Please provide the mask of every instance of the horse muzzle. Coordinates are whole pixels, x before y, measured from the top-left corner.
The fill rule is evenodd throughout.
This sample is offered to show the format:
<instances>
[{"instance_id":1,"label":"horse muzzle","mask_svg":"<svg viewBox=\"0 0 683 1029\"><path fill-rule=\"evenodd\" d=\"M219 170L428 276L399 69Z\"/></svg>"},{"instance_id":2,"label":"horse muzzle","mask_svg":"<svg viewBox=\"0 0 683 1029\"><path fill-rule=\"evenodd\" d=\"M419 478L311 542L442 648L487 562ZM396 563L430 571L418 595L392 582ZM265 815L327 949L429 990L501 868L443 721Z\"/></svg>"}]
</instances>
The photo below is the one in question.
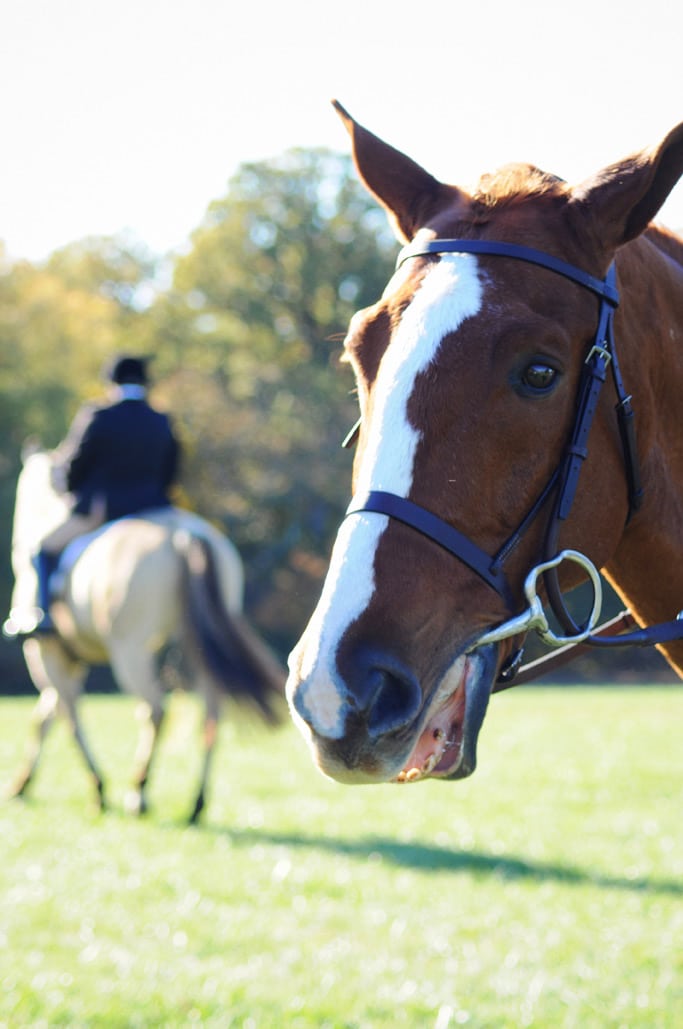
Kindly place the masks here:
<instances>
[{"instance_id":1,"label":"horse muzzle","mask_svg":"<svg viewBox=\"0 0 683 1029\"><path fill-rule=\"evenodd\" d=\"M362 655L357 664L363 688L342 679L336 666L330 675L317 667L302 676L303 661L300 644L291 655L287 694L293 719L307 740L317 767L328 777L346 783L414 782L427 778L457 779L471 775L476 766L477 741L498 667L498 646L491 645L457 657L426 697L417 681L409 672L387 659L380 665L378 656Z\"/></svg>"}]
</instances>

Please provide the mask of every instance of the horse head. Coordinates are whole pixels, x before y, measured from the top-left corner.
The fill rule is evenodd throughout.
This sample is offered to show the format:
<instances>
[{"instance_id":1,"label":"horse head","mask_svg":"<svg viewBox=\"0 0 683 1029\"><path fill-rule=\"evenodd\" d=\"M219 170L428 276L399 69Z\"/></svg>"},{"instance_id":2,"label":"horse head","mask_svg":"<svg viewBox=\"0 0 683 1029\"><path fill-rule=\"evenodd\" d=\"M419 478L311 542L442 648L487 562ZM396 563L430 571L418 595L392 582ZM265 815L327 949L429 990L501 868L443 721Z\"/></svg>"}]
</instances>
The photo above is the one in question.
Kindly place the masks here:
<instances>
[{"instance_id":1,"label":"horse head","mask_svg":"<svg viewBox=\"0 0 683 1029\"><path fill-rule=\"evenodd\" d=\"M410 244L379 302L352 317L344 352L356 375L361 414L353 472L354 501L338 532L320 601L290 660L288 695L294 718L308 740L320 770L335 779L352 783L464 777L475 768L477 738L493 684L518 643L516 630L496 635L491 627L516 623L530 570L567 547L586 556L586 566L563 560L558 571L562 589L574 587L588 568L608 565L625 533L630 501L612 383L596 401L588 454L568 455L589 351L604 309L607 323L616 304L616 292L605 282L618 250L643 233L680 175L683 159L683 125L658 146L634 155L575 187L528 165L514 165L482 178L473 192L440 182L413 161L362 127L336 104L351 137L356 167L365 186L386 209L401 244ZM557 468L575 457L583 467L568 519L554 518L557 529L548 555L548 523L558 489ZM644 276L647 290L655 290L645 253L624 264L622 288L635 290L634 277ZM626 320L634 304L623 302L616 331L630 337L645 319ZM640 375L628 347L622 374L633 390ZM651 447L654 429L646 413L639 426L641 448ZM549 258L535 264L528 253Z\"/></svg>"},{"instance_id":2,"label":"horse head","mask_svg":"<svg viewBox=\"0 0 683 1029\"><path fill-rule=\"evenodd\" d=\"M69 509L68 498L56 490L53 485L54 467L53 452L42 449L36 441L32 439L27 442L22 451L22 468L17 481L13 527L13 547L28 555L36 551L42 538L66 517Z\"/></svg>"}]
</instances>

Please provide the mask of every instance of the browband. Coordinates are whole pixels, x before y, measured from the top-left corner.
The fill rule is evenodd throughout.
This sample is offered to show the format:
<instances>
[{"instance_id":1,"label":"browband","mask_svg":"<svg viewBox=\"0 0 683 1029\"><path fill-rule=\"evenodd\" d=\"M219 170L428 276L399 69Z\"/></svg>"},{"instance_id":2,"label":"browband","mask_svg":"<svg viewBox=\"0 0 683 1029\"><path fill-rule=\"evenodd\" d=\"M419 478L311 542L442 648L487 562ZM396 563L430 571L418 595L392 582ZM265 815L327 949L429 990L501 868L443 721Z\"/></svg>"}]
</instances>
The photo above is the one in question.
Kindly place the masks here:
<instances>
[{"instance_id":1,"label":"browband","mask_svg":"<svg viewBox=\"0 0 683 1029\"><path fill-rule=\"evenodd\" d=\"M564 261L538 250L517 244L485 240L440 239L414 240L399 252L396 264L397 269L409 258L447 252L502 256L525 261L554 271L584 287L603 298L613 307L617 307L619 302L619 293L612 283L599 279Z\"/></svg>"}]
</instances>

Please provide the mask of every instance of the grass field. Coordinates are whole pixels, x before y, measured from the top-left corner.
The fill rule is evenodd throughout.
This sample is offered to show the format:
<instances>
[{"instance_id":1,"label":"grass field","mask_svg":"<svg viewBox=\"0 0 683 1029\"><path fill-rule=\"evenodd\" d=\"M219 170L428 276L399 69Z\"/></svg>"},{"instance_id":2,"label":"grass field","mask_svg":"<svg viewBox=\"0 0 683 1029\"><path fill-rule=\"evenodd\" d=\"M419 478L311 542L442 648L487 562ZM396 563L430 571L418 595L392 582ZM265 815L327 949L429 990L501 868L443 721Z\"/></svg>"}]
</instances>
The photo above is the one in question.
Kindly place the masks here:
<instances>
[{"instance_id":1,"label":"grass field","mask_svg":"<svg viewBox=\"0 0 683 1029\"><path fill-rule=\"evenodd\" d=\"M493 699L480 742L480 768L464 783L353 788L328 782L315 769L291 726L274 733L225 720L212 793L203 827L184 827L199 758L196 745L197 709L185 696L172 697L171 714L150 794L153 810L144 822L121 814L134 747L134 706L126 697L89 697L83 706L89 738L110 779L111 812L98 817L81 763L61 723L53 732L30 800L0 805L0 1026L14 1027L324 1027L335 1029L491 1027L677 1028L683 1025L683 689L521 690ZM0 781L6 782L16 769L27 730L31 700L0 700Z\"/></svg>"}]
</instances>

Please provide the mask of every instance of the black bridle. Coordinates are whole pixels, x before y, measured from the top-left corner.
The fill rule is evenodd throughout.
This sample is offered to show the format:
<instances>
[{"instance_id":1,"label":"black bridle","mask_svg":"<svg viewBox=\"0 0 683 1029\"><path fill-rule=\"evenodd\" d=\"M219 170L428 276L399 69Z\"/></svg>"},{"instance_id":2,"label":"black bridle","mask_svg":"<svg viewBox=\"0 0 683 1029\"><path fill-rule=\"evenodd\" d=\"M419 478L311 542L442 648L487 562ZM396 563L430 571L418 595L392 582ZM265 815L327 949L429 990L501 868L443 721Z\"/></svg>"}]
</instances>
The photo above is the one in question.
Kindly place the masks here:
<instances>
[{"instance_id":1,"label":"black bridle","mask_svg":"<svg viewBox=\"0 0 683 1029\"><path fill-rule=\"evenodd\" d=\"M495 555L491 556L451 525L412 501L392 493L374 490L353 499L346 513L375 512L403 522L438 544L465 564L502 597L510 611L514 606L513 597L502 567L553 494L554 501L544 540L542 562L543 578L551 608L568 637L554 637L597 646L651 645L683 638L683 621L678 620L613 636L607 634L612 623L595 631L593 624L577 625L568 611L559 584L558 567L565 554L579 559L585 569L592 566L588 559L571 551L556 557L561 524L569 517L575 496L580 472L588 452L588 439L601 391L610 370L617 398L616 411L623 452L629 503L629 519L640 507L643 494L635 441L634 418L630 395L625 390L614 341L613 316L619 303L615 266L611 265L604 280L596 278L568 263L538 250L516 244L493 241L448 239L413 241L399 253L397 267L410 258L448 253L465 253L512 258L548 269L592 291L599 299L598 322L595 337L587 352L578 389L574 424L560 462L537 499L518 527ZM499 678L499 689L511 684L519 666L522 653L519 649ZM343 443L348 447L357 436L360 420Z\"/></svg>"}]
</instances>

